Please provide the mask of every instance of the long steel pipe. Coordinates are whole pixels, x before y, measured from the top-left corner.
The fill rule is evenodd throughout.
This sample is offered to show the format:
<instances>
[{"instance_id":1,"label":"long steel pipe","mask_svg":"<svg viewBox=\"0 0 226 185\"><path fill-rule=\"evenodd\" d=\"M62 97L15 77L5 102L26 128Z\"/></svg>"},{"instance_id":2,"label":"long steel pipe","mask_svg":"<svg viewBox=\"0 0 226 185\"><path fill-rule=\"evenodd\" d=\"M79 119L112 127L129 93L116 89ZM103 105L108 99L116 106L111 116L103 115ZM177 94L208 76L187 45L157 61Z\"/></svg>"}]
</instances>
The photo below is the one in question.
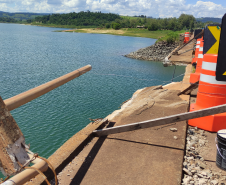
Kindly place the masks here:
<instances>
[{"instance_id":1,"label":"long steel pipe","mask_svg":"<svg viewBox=\"0 0 226 185\"><path fill-rule=\"evenodd\" d=\"M48 92L66 83L71 80L72 80L89 71L92 69L91 65L88 65L69 73L51 81L34 88L15 96L8 99L4 100L4 102L9 111L13 110L19 107Z\"/></svg>"}]
</instances>

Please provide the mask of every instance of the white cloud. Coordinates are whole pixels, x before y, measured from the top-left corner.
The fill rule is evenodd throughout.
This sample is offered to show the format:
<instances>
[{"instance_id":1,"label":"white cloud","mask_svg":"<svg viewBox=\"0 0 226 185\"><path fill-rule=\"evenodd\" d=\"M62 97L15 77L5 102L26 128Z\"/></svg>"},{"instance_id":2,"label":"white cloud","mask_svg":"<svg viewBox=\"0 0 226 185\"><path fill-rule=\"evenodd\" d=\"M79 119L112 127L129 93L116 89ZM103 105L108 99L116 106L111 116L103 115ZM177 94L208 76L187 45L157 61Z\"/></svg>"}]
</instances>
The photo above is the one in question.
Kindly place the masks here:
<instances>
[{"instance_id":1,"label":"white cloud","mask_svg":"<svg viewBox=\"0 0 226 185\"><path fill-rule=\"evenodd\" d=\"M3 10L8 11L8 7L7 7L6 3L0 3L0 10Z\"/></svg>"},{"instance_id":2,"label":"white cloud","mask_svg":"<svg viewBox=\"0 0 226 185\"><path fill-rule=\"evenodd\" d=\"M36 2L33 0L23 0L21 3L22 5L27 6L34 4Z\"/></svg>"},{"instance_id":3,"label":"white cloud","mask_svg":"<svg viewBox=\"0 0 226 185\"><path fill-rule=\"evenodd\" d=\"M117 3L117 0L101 0L101 3L104 4L113 4Z\"/></svg>"},{"instance_id":4,"label":"white cloud","mask_svg":"<svg viewBox=\"0 0 226 185\"><path fill-rule=\"evenodd\" d=\"M222 17L226 11L226 7L224 7L220 4L215 3L210 1L206 2L202 1L197 1L196 4L189 4L189 0L7 0L0 0L0 10L13 12L18 11L22 11L42 13L63 13L84 11L88 10L92 11L96 11L116 13L123 15L145 15L155 17L179 17L181 13L191 14L197 17Z\"/></svg>"}]
</instances>

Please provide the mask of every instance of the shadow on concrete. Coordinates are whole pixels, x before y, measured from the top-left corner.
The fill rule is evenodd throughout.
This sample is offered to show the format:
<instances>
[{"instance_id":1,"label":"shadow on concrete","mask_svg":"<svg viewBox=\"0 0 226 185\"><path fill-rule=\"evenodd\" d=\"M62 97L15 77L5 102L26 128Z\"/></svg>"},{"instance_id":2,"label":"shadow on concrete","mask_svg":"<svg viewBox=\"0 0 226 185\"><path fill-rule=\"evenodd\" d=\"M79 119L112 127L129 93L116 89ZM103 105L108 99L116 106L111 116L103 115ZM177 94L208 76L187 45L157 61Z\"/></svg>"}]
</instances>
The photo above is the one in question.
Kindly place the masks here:
<instances>
[{"instance_id":1,"label":"shadow on concrete","mask_svg":"<svg viewBox=\"0 0 226 185\"><path fill-rule=\"evenodd\" d=\"M134 143L146 145L160 147L165 148L178 150L182 150L183 152L184 149L172 147L161 145L153 144L149 143L145 143L136 141L128 140L116 138L112 138L108 137L107 139L117 140L121 141Z\"/></svg>"},{"instance_id":2,"label":"shadow on concrete","mask_svg":"<svg viewBox=\"0 0 226 185\"><path fill-rule=\"evenodd\" d=\"M107 137L108 136L103 136L99 138L87 156L85 160L74 177L73 178L70 184L71 185L77 185L81 184L81 183L87 172L92 163L101 147ZM114 126L115 122L110 122L106 128L109 128Z\"/></svg>"}]
</instances>

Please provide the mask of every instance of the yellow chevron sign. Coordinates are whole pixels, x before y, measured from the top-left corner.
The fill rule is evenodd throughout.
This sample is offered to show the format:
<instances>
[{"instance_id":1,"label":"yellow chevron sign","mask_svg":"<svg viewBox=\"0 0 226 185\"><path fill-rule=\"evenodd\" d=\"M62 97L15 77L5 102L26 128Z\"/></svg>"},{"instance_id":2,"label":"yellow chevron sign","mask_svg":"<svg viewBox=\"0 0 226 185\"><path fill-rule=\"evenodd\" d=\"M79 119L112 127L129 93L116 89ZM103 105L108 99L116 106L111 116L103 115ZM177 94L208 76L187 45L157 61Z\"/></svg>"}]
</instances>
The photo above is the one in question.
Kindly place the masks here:
<instances>
[{"instance_id":1,"label":"yellow chevron sign","mask_svg":"<svg viewBox=\"0 0 226 185\"><path fill-rule=\"evenodd\" d=\"M213 41L212 45L213 44L211 48L205 53L208 54L218 54L219 44L221 31L221 27L217 26L208 26L209 31L210 31L215 39L216 40L212 39L216 42L214 43Z\"/></svg>"}]
</instances>

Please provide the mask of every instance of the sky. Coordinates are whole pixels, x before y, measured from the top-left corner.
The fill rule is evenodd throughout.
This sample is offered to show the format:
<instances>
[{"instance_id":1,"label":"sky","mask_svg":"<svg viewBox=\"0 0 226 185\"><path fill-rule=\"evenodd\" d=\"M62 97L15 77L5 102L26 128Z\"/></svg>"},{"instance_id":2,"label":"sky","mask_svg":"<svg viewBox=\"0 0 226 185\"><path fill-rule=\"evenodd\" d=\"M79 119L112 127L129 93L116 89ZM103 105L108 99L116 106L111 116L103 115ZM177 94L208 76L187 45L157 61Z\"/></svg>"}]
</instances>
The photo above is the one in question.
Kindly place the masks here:
<instances>
[{"instance_id":1,"label":"sky","mask_svg":"<svg viewBox=\"0 0 226 185\"><path fill-rule=\"evenodd\" d=\"M183 13L192 15L197 18L204 17L216 17L221 18L226 12L226 0L163 0L0 0L0 11L9 12L21 12L44 13L65 13L85 11L89 10L89 11L93 12L100 11L103 13L115 13L121 15L127 15L132 16L137 15L144 15L153 17L157 18L159 17L163 18L168 17L179 17Z\"/></svg>"}]
</instances>

